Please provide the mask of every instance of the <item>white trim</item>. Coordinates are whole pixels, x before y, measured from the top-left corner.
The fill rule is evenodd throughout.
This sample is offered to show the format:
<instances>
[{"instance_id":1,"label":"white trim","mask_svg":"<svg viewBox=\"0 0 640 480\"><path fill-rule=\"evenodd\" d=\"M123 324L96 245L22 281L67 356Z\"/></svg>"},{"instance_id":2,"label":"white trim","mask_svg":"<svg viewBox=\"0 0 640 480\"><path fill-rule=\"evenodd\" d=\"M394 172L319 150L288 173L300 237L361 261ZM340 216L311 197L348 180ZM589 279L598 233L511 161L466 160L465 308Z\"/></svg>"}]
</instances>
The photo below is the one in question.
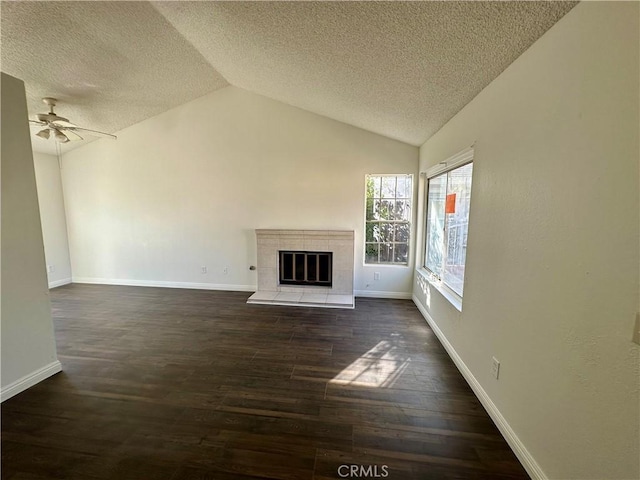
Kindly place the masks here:
<instances>
[{"instance_id":1,"label":"white trim","mask_svg":"<svg viewBox=\"0 0 640 480\"><path fill-rule=\"evenodd\" d=\"M508 423L502 414L451 344L428 312L415 295L411 298L416 306L438 338L458 369L472 389L515 454L520 461L527 472L534 480L544 480L548 478L542 469Z\"/></svg>"},{"instance_id":2,"label":"white trim","mask_svg":"<svg viewBox=\"0 0 640 480\"><path fill-rule=\"evenodd\" d=\"M416 273L422 277L427 282L447 300L451 303L453 307L460 312L462 312L462 298L455 292L446 285L441 280L435 279L424 266L416 269Z\"/></svg>"},{"instance_id":3,"label":"white trim","mask_svg":"<svg viewBox=\"0 0 640 480\"><path fill-rule=\"evenodd\" d=\"M117 279L112 279L88 277L73 277L73 283L96 284L131 286L195 289L237 291L242 291L253 292L257 291L257 286L253 285L210 284L206 283L178 282L157 281L143 280ZM412 299L412 294L408 292L397 292L364 290L358 290L354 292L354 296L359 297L385 298L394 299Z\"/></svg>"},{"instance_id":4,"label":"white trim","mask_svg":"<svg viewBox=\"0 0 640 480\"><path fill-rule=\"evenodd\" d=\"M49 282L48 287L49 285L49 290L50 289L69 284L73 283L72 282L72 278L66 278L58 280Z\"/></svg>"},{"instance_id":5,"label":"white trim","mask_svg":"<svg viewBox=\"0 0 640 480\"><path fill-rule=\"evenodd\" d=\"M376 291L370 290L354 290L354 296L357 297L383 298L388 299L412 299L412 294L405 292Z\"/></svg>"},{"instance_id":6,"label":"white trim","mask_svg":"<svg viewBox=\"0 0 640 480\"><path fill-rule=\"evenodd\" d=\"M474 145L465 149L430 168L425 172L421 172L421 174L426 175L427 178L431 178L470 162L474 160Z\"/></svg>"},{"instance_id":7,"label":"white trim","mask_svg":"<svg viewBox=\"0 0 640 480\"><path fill-rule=\"evenodd\" d=\"M156 287L167 288L192 289L213 290L240 291L253 292L257 291L257 285L251 285L216 284L206 283L184 282L157 281L149 280L114 279L86 277L73 277L73 283L98 284L130 286Z\"/></svg>"},{"instance_id":8,"label":"white trim","mask_svg":"<svg viewBox=\"0 0 640 480\"><path fill-rule=\"evenodd\" d=\"M47 378L63 370L60 362L57 360L13 382L0 390L0 403L20 393Z\"/></svg>"}]
</instances>

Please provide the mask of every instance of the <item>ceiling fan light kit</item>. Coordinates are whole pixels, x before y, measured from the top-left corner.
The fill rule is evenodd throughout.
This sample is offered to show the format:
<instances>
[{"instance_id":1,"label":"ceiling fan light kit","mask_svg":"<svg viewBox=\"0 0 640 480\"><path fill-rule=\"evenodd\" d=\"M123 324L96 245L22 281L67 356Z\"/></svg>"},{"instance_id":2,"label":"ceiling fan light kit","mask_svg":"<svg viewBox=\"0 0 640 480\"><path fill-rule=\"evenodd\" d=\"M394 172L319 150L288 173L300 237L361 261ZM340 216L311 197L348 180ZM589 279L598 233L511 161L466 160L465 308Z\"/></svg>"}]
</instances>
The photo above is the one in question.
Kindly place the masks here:
<instances>
[{"instance_id":1,"label":"ceiling fan light kit","mask_svg":"<svg viewBox=\"0 0 640 480\"><path fill-rule=\"evenodd\" d=\"M48 139L50 135L50 131L48 128L42 130L35 134L38 136L44 139Z\"/></svg>"},{"instance_id":2,"label":"ceiling fan light kit","mask_svg":"<svg viewBox=\"0 0 640 480\"><path fill-rule=\"evenodd\" d=\"M62 143L66 143L70 141L70 140L65 134L58 130L56 130L55 133L55 137L58 142Z\"/></svg>"},{"instance_id":3,"label":"ceiling fan light kit","mask_svg":"<svg viewBox=\"0 0 640 480\"><path fill-rule=\"evenodd\" d=\"M46 127L35 135L46 140L50 138L52 132L56 141L60 143L66 143L72 140L83 140L83 137L77 132L83 132L89 135L104 138L116 139L116 135L80 127L72 123L66 118L59 116L53 111L57 103L57 99L50 97L43 97L42 102L49 106L49 112L36 115L37 120L28 120L32 124Z\"/></svg>"}]
</instances>

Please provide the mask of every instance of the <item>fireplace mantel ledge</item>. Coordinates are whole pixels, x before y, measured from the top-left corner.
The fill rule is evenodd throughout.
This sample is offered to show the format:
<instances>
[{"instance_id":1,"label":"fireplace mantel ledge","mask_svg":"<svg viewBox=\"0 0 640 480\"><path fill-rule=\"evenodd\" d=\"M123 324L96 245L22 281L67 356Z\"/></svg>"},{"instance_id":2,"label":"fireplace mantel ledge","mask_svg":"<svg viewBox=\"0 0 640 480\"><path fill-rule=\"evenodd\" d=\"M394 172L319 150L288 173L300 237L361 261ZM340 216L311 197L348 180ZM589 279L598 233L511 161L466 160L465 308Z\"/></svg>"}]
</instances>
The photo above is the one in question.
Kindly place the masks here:
<instances>
[{"instance_id":1,"label":"fireplace mantel ledge","mask_svg":"<svg viewBox=\"0 0 640 480\"><path fill-rule=\"evenodd\" d=\"M354 238L354 230L298 230L276 229L256 229L255 231L257 236L316 236L345 237Z\"/></svg>"}]
</instances>

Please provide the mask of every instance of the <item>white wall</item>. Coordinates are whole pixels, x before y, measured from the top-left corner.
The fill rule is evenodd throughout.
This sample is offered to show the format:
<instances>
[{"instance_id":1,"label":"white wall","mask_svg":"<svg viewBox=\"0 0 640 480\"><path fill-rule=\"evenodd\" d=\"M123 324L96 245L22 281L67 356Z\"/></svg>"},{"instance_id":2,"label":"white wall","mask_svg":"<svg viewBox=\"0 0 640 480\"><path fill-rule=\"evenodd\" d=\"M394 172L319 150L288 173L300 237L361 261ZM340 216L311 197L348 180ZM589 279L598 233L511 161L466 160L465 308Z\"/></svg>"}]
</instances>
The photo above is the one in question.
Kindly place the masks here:
<instances>
[{"instance_id":1,"label":"white wall","mask_svg":"<svg viewBox=\"0 0 640 480\"><path fill-rule=\"evenodd\" d=\"M253 290L257 283L256 272L248 269L256 263L255 228L348 229L356 231L355 289L374 294L411 297L413 271L411 267L363 267L364 183L366 173L417 173L419 149L234 87L228 87L118 132L117 141L101 140L64 154L62 171L73 276L75 282L117 283ZM381 271L381 280L373 282L373 271ZM202 265L208 268L208 274L201 274Z\"/></svg>"},{"instance_id":2,"label":"white wall","mask_svg":"<svg viewBox=\"0 0 640 480\"><path fill-rule=\"evenodd\" d=\"M49 288L71 283L71 267L69 253L66 221L60 169L57 156L37 152L33 152L36 182L39 208L42 225L42 232L46 263L49 268L47 272Z\"/></svg>"},{"instance_id":3,"label":"white wall","mask_svg":"<svg viewBox=\"0 0 640 480\"><path fill-rule=\"evenodd\" d=\"M60 370L60 364L57 360L45 266L45 260L28 123L24 82L2 73L1 80L1 219L1 316L0 324L1 338L1 400L6 399Z\"/></svg>"},{"instance_id":4,"label":"white wall","mask_svg":"<svg viewBox=\"0 0 640 480\"><path fill-rule=\"evenodd\" d=\"M417 302L428 316L495 417L508 423L507 430L533 476L561 479L628 479L640 477L639 347L630 341L639 297L639 116L639 5L635 2L584 2L575 7L420 149L421 172L476 141L466 278L462 314L455 310L435 289L425 286L418 274L414 291ZM491 376L491 356L502 361L499 381Z\"/></svg>"}]
</instances>

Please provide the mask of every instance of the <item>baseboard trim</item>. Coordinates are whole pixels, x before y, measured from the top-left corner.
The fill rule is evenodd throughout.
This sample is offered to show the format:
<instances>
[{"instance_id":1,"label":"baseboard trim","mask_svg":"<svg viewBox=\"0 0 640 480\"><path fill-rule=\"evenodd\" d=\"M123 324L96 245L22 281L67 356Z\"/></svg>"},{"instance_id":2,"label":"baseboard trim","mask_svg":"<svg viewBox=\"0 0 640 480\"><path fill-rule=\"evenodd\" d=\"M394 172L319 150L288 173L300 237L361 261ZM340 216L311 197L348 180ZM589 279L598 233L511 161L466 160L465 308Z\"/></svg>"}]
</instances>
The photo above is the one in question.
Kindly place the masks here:
<instances>
[{"instance_id":1,"label":"baseboard trim","mask_svg":"<svg viewBox=\"0 0 640 480\"><path fill-rule=\"evenodd\" d=\"M69 284L73 283L72 282L72 278L66 278L59 280L53 281L48 283L49 289L50 289Z\"/></svg>"},{"instance_id":2,"label":"baseboard trim","mask_svg":"<svg viewBox=\"0 0 640 480\"><path fill-rule=\"evenodd\" d=\"M412 293L402 292L376 291L366 290L356 290L353 294L357 297L383 298L386 299L412 299Z\"/></svg>"},{"instance_id":3,"label":"baseboard trim","mask_svg":"<svg viewBox=\"0 0 640 480\"><path fill-rule=\"evenodd\" d=\"M63 370L60 362L57 360L19 379L13 382L0 390L0 403L20 393L47 378Z\"/></svg>"},{"instance_id":4,"label":"baseboard trim","mask_svg":"<svg viewBox=\"0 0 640 480\"><path fill-rule=\"evenodd\" d=\"M191 289L214 290L237 291L255 292L258 286L252 285L214 284L208 283L182 282L159 281L147 280L113 279L84 277L73 277L72 283L97 284L129 286L156 287L165 288Z\"/></svg>"},{"instance_id":5,"label":"baseboard trim","mask_svg":"<svg viewBox=\"0 0 640 480\"><path fill-rule=\"evenodd\" d=\"M516 434L494 403L451 344L430 315L414 294L412 300L429 325L432 329L460 372L468 383L517 457L520 461L527 472L533 480L545 480L548 478L542 469Z\"/></svg>"},{"instance_id":6,"label":"baseboard trim","mask_svg":"<svg viewBox=\"0 0 640 480\"><path fill-rule=\"evenodd\" d=\"M72 277L72 283L96 284L152 287L214 290L239 291L253 292L257 291L257 285L251 285L217 284L189 282L178 282L143 280L115 279L88 277ZM360 290L353 293L357 297L385 298L390 299L412 299L412 294L405 292L372 291L368 290Z\"/></svg>"}]
</instances>

